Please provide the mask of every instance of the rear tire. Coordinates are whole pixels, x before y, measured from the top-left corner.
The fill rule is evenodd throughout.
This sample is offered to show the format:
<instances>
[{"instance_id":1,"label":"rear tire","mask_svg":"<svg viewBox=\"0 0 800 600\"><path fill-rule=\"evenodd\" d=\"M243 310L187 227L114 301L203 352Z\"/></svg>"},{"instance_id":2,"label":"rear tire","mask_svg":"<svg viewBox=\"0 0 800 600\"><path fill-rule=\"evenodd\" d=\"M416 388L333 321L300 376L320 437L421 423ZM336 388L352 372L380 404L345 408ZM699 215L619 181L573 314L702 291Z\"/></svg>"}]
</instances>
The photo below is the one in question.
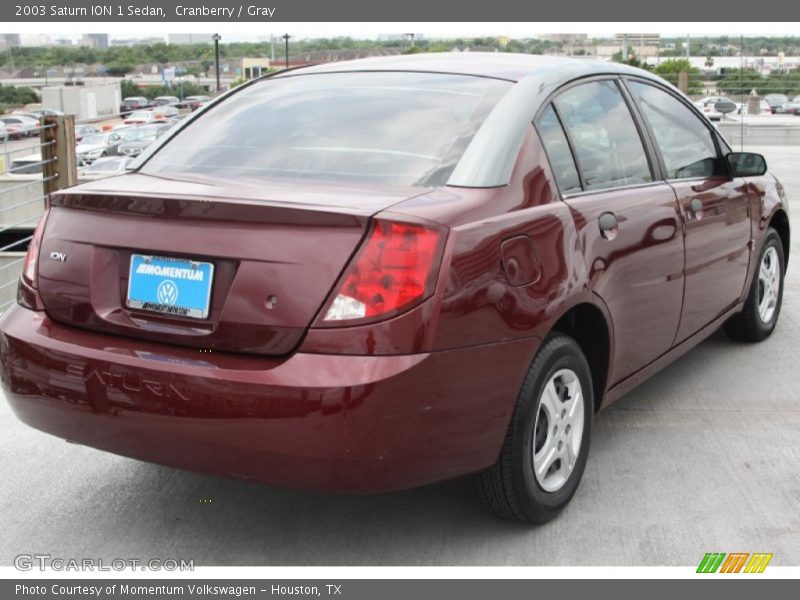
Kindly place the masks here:
<instances>
[{"instance_id":1,"label":"rear tire","mask_svg":"<svg viewBox=\"0 0 800 600\"><path fill-rule=\"evenodd\" d=\"M759 257L747 297L742 312L732 316L724 325L724 330L729 337L735 340L750 342L759 342L769 337L776 326L782 303L785 260L782 243L779 235L773 228L769 228Z\"/></svg>"},{"instance_id":2,"label":"rear tire","mask_svg":"<svg viewBox=\"0 0 800 600\"><path fill-rule=\"evenodd\" d=\"M525 377L500 455L496 463L475 476L478 492L483 504L500 517L530 524L541 524L555 517L569 502L577 489L588 457L594 397L589 366L577 343L570 336L555 334L547 338L538 352Z\"/></svg>"}]
</instances>

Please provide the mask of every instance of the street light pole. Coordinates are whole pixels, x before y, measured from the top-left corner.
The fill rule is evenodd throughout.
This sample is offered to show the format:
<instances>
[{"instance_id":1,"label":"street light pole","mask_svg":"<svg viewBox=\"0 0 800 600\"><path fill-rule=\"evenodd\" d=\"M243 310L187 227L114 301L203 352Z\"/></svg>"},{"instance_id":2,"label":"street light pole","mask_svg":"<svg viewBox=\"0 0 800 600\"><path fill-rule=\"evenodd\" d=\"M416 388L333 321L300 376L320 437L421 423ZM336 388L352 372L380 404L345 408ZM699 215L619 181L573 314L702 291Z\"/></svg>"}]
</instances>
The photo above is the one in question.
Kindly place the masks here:
<instances>
[{"instance_id":1,"label":"street light pole","mask_svg":"<svg viewBox=\"0 0 800 600\"><path fill-rule=\"evenodd\" d=\"M285 68L289 69L289 40L291 36L287 33L282 36L285 42Z\"/></svg>"},{"instance_id":2,"label":"street light pole","mask_svg":"<svg viewBox=\"0 0 800 600\"><path fill-rule=\"evenodd\" d=\"M212 38L215 44L215 62L216 84L216 92L219 93L221 88L220 79L220 64L219 43L221 36L217 33L215 33Z\"/></svg>"}]
</instances>

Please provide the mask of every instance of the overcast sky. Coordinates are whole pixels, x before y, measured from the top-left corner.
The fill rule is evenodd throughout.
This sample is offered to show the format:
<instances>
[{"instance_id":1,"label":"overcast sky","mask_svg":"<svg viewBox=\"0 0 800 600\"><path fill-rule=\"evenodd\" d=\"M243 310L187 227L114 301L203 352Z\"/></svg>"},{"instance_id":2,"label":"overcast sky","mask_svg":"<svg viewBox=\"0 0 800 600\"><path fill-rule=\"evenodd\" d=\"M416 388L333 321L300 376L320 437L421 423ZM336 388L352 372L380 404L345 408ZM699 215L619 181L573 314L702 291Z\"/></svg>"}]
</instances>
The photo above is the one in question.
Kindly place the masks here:
<instances>
[{"instance_id":1,"label":"overcast sky","mask_svg":"<svg viewBox=\"0 0 800 600\"><path fill-rule=\"evenodd\" d=\"M54 38L61 37L75 39L82 33L109 33L112 39L159 36L165 37L170 33L182 32L186 33L219 32L226 41L254 41L270 34L281 35L287 32L296 38L349 36L359 38L376 38L379 34L420 33L428 37L466 37L508 35L512 37L531 37L544 33L565 33L574 32L587 33L592 37L608 36L618 32L650 32L669 37L691 35L717 35L726 34L732 37L765 35L772 36L800 35L800 24L794 23L530 23L293 23L149 23L133 32L130 23L117 22L113 23L100 23L70 24L70 30L65 32L63 23L47 23L13 24L17 33L28 34L46 34Z\"/></svg>"}]
</instances>

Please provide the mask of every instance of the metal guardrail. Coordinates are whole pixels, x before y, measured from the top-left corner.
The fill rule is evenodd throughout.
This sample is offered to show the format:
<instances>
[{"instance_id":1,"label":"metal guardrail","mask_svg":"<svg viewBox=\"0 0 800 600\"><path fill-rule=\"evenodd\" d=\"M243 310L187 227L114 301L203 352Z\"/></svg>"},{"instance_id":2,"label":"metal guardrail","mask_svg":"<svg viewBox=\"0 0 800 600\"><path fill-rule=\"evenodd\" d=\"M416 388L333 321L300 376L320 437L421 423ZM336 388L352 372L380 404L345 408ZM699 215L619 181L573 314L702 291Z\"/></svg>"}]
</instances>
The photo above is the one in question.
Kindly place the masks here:
<instances>
[{"instance_id":1,"label":"metal guardrail","mask_svg":"<svg viewBox=\"0 0 800 600\"><path fill-rule=\"evenodd\" d=\"M4 141L0 155L3 159L2 182L0 186L0 314L15 302L17 285L24 259L24 255L33 236L33 232L43 212L47 193L64 180L64 170L69 180L69 169L56 167L69 167L70 160L62 160L59 166L59 154L63 151L58 142L63 140L64 129L73 125L72 117L46 117L38 126L39 140L29 145L9 147L8 139ZM38 160L29 160L15 167L15 155L17 160L30 153ZM37 173L31 173L32 167Z\"/></svg>"}]
</instances>

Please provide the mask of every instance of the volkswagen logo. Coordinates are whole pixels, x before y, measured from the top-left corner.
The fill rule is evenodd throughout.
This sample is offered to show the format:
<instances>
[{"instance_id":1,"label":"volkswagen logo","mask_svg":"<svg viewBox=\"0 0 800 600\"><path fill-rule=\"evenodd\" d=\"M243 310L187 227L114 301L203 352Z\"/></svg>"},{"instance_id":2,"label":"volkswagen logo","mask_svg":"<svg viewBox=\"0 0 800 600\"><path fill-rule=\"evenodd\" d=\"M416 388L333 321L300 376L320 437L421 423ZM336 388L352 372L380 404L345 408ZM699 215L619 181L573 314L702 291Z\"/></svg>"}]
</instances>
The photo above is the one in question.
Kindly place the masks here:
<instances>
[{"instance_id":1,"label":"volkswagen logo","mask_svg":"<svg viewBox=\"0 0 800 600\"><path fill-rule=\"evenodd\" d=\"M157 292L157 296L159 303L166 305L173 305L177 302L178 296L178 289L176 284L171 280L165 280L158 285Z\"/></svg>"}]
</instances>

